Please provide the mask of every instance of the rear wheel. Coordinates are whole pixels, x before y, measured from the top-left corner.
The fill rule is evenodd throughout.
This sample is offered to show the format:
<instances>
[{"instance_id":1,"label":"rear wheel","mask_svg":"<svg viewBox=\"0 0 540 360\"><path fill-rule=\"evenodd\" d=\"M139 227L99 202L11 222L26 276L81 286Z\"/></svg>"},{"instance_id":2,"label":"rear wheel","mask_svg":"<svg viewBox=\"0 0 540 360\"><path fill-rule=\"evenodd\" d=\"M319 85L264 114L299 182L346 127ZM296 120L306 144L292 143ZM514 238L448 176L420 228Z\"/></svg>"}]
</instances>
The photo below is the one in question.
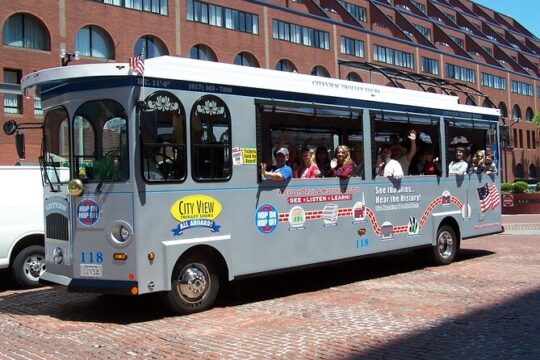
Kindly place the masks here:
<instances>
[{"instance_id":1,"label":"rear wheel","mask_svg":"<svg viewBox=\"0 0 540 360\"><path fill-rule=\"evenodd\" d=\"M25 288L31 288L39 286L39 278L45 270L45 264L44 247L39 245L33 245L23 249L20 253L18 253L13 262L12 271L15 279L19 285Z\"/></svg>"},{"instance_id":2,"label":"rear wheel","mask_svg":"<svg viewBox=\"0 0 540 360\"><path fill-rule=\"evenodd\" d=\"M436 242L433 248L433 256L434 262L438 265L443 265L450 264L454 259L457 252L458 246L458 240L455 232L453 228L447 225L439 227L437 234Z\"/></svg>"},{"instance_id":3,"label":"rear wheel","mask_svg":"<svg viewBox=\"0 0 540 360\"><path fill-rule=\"evenodd\" d=\"M219 278L215 264L212 260L205 256L193 254L181 259L176 265L172 277L172 288L166 295L166 300L170 308L179 314L189 314L209 309L213 304L217 296L220 287Z\"/></svg>"}]
</instances>

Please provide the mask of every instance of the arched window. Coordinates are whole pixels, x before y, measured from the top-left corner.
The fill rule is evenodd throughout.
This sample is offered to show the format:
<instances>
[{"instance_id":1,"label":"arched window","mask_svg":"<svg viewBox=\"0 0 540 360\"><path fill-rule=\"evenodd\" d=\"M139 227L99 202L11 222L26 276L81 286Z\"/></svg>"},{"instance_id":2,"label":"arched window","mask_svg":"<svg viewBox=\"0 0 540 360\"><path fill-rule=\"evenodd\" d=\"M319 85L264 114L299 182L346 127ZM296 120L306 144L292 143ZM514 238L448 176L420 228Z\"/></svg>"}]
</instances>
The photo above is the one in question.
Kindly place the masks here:
<instances>
[{"instance_id":1,"label":"arched window","mask_svg":"<svg viewBox=\"0 0 540 360\"><path fill-rule=\"evenodd\" d=\"M486 98L483 103L482 106L488 108L495 108L495 106L492 101L488 98Z\"/></svg>"},{"instance_id":2,"label":"arched window","mask_svg":"<svg viewBox=\"0 0 540 360\"><path fill-rule=\"evenodd\" d=\"M145 58L151 58L160 56L165 55L170 55L164 43L158 38L150 35L146 35L139 38L136 43L133 54L135 57L143 53ZM144 47L144 52L142 51Z\"/></svg>"},{"instance_id":3,"label":"arched window","mask_svg":"<svg viewBox=\"0 0 540 360\"><path fill-rule=\"evenodd\" d=\"M211 48L203 44L199 44L194 46L190 49L189 56L190 57L188 58L208 61L217 62L217 57Z\"/></svg>"},{"instance_id":4,"label":"arched window","mask_svg":"<svg viewBox=\"0 0 540 360\"><path fill-rule=\"evenodd\" d=\"M476 102L474 100L471 96L467 96L466 99L466 105L476 106Z\"/></svg>"},{"instance_id":5,"label":"arched window","mask_svg":"<svg viewBox=\"0 0 540 360\"><path fill-rule=\"evenodd\" d=\"M355 72L351 72L347 75L346 79L350 81L358 82L362 82L362 80L360 76L356 73Z\"/></svg>"},{"instance_id":6,"label":"arched window","mask_svg":"<svg viewBox=\"0 0 540 360\"><path fill-rule=\"evenodd\" d=\"M518 179L523 179L524 175L523 166L521 163L518 163L515 168L515 177Z\"/></svg>"},{"instance_id":7,"label":"arched window","mask_svg":"<svg viewBox=\"0 0 540 360\"><path fill-rule=\"evenodd\" d=\"M330 76L329 72L322 66L318 65L313 68L311 72L311 75L330 78Z\"/></svg>"},{"instance_id":8,"label":"arched window","mask_svg":"<svg viewBox=\"0 0 540 360\"><path fill-rule=\"evenodd\" d=\"M75 44L76 51L82 56L86 56L98 58L113 59L114 57L114 49L112 40L104 30L97 26L90 25L82 28L77 32Z\"/></svg>"},{"instance_id":9,"label":"arched window","mask_svg":"<svg viewBox=\"0 0 540 360\"><path fill-rule=\"evenodd\" d=\"M147 111L141 112L140 119L141 124L142 160L142 169L144 179L150 182L181 181L186 178L186 164L185 131L186 125L184 109L179 99L172 93L165 91L157 91L148 96L145 100L148 107Z\"/></svg>"},{"instance_id":10,"label":"arched window","mask_svg":"<svg viewBox=\"0 0 540 360\"><path fill-rule=\"evenodd\" d=\"M521 117L521 112L520 108L517 104L513 106L512 113L512 120L516 121L516 122L521 120L522 116Z\"/></svg>"},{"instance_id":11,"label":"arched window","mask_svg":"<svg viewBox=\"0 0 540 360\"><path fill-rule=\"evenodd\" d=\"M390 87L405 88L405 86L399 82L389 82L386 86Z\"/></svg>"},{"instance_id":12,"label":"arched window","mask_svg":"<svg viewBox=\"0 0 540 360\"><path fill-rule=\"evenodd\" d=\"M42 22L32 15L19 13L21 14L15 14L9 17L4 24L3 29L3 45L49 51L50 51L50 36L48 30Z\"/></svg>"},{"instance_id":13,"label":"arched window","mask_svg":"<svg viewBox=\"0 0 540 360\"><path fill-rule=\"evenodd\" d=\"M288 72L297 72L297 70L294 64L290 61L285 59L281 59L276 63L275 70L283 71Z\"/></svg>"},{"instance_id":14,"label":"arched window","mask_svg":"<svg viewBox=\"0 0 540 360\"><path fill-rule=\"evenodd\" d=\"M237 54L234 60L234 64L239 65L253 67L259 68L260 67L259 63L255 57L251 54L247 52L242 52L238 54Z\"/></svg>"},{"instance_id":15,"label":"arched window","mask_svg":"<svg viewBox=\"0 0 540 360\"><path fill-rule=\"evenodd\" d=\"M429 87L427 90L427 92L433 93L437 93L435 89L433 87Z\"/></svg>"},{"instance_id":16,"label":"arched window","mask_svg":"<svg viewBox=\"0 0 540 360\"><path fill-rule=\"evenodd\" d=\"M226 181L231 177L232 173L231 142L231 119L229 110L227 104L219 97L212 95L206 95L197 100L194 105L191 112L191 143L192 165L192 176L197 181Z\"/></svg>"},{"instance_id":17,"label":"arched window","mask_svg":"<svg viewBox=\"0 0 540 360\"><path fill-rule=\"evenodd\" d=\"M506 118L508 118L508 113L507 108L504 102L500 102L498 106L498 110L499 109L501 113L501 117Z\"/></svg>"},{"instance_id":18,"label":"arched window","mask_svg":"<svg viewBox=\"0 0 540 360\"><path fill-rule=\"evenodd\" d=\"M528 170L528 174L529 178L533 178L536 179L537 177L536 167L535 165L531 163L529 166Z\"/></svg>"},{"instance_id":19,"label":"arched window","mask_svg":"<svg viewBox=\"0 0 540 360\"><path fill-rule=\"evenodd\" d=\"M534 117L534 113L531 107L529 107L526 109L525 118L528 121L532 121L533 117Z\"/></svg>"}]
</instances>

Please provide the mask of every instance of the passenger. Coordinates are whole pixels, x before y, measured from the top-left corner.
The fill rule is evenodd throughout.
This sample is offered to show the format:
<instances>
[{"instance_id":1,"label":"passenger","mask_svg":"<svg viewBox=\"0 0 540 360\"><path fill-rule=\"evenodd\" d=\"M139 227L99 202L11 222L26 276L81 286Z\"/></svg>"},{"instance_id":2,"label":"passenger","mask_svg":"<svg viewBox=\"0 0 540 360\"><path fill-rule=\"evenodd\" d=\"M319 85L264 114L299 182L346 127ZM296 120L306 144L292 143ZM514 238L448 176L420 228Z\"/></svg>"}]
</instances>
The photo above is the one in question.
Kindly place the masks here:
<instances>
[{"instance_id":1,"label":"passenger","mask_svg":"<svg viewBox=\"0 0 540 360\"><path fill-rule=\"evenodd\" d=\"M320 177L329 177L330 171L330 161L328 155L328 150L323 146L319 146L316 150L315 156L316 156L315 160L320 172Z\"/></svg>"},{"instance_id":2,"label":"passenger","mask_svg":"<svg viewBox=\"0 0 540 360\"><path fill-rule=\"evenodd\" d=\"M473 156L472 161L472 162L468 169L468 173L473 174L479 174L484 172L485 170L485 166L484 162L485 158L485 151L483 150L477 150Z\"/></svg>"},{"instance_id":3,"label":"passenger","mask_svg":"<svg viewBox=\"0 0 540 360\"><path fill-rule=\"evenodd\" d=\"M486 150L484 163L485 167L485 171L488 175L497 173L497 169L495 163L493 159L493 155L492 151L488 150Z\"/></svg>"},{"instance_id":4,"label":"passenger","mask_svg":"<svg viewBox=\"0 0 540 360\"><path fill-rule=\"evenodd\" d=\"M442 172L441 164L440 163L439 159L434 153L432 149L429 148L424 151L424 160L425 162L423 172L424 175L434 175L441 176Z\"/></svg>"},{"instance_id":5,"label":"passenger","mask_svg":"<svg viewBox=\"0 0 540 360\"><path fill-rule=\"evenodd\" d=\"M302 163L300 167L298 172L299 178L305 179L308 178L315 178L319 176L320 172L318 167L315 161L315 149L308 147L302 149L301 155L302 159Z\"/></svg>"},{"instance_id":6,"label":"passenger","mask_svg":"<svg viewBox=\"0 0 540 360\"><path fill-rule=\"evenodd\" d=\"M364 162L363 149L360 147L355 147L353 153L353 160L356 164L354 168L353 175L354 176L364 178L365 172L364 166Z\"/></svg>"},{"instance_id":7,"label":"passenger","mask_svg":"<svg viewBox=\"0 0 540 360\"><path fill-rule=\"evenodd\" d=\"M380 150L382 162L378 166L376 170L377 176L383 177L391 177L395 179L401 179L404 175L403 169L400 163L396 160L392 159L391 144L383 144Z\"/></svg>"},{"instance_id":8,"label":"passenger","mask_svg":"<svg viewBox=\"0 0 540 360\"><path fill-rule=\"evenodd\" d=\"M350 178L353 174L355 164L351 158L349 149L346 145L341 145L337 147L335 152L336 158L332 159L330 167L330 176L342 178Z\"/></svg>"},{"instance_id":9,"label":"passenger","mask_svg":"<svg viewBox=\"0 0 540 360\"><path fill-rule=\"evenodd\" d=\"M457 175L462 176L467 172L468 166L467 162L464 159L466 154L465 149L464 147L458 146L455 151L455 155L454 159L449 165L449 175Z\"/></svg>"},{"instance_id":10,"label":"passenger","mask_svg":"<svg viewBox=\"0 0 540 360\"><path fill-rule=\"evenodd\" d=\"M298 176L299 178L298 172L301 165L301 161L300 152L297 146L293 144L290 144L287 148L289 152L289 157L288 164L291 168L293 173L293 177L297 178Z\"/></svg>"},{"instance_id":11,"label":"passenger","mask_svg":"<svg viewBox=\"0 0 540 360\"><path fill-rule=\"evenodd\" d=\"M287 161L289 157L289 153L288 149L283 147L278 150L275 155L277 166L275 170L267 171L267 163L261 163L261 173L264 179L269 179L275 181L285 181L291 179L292 175L292 171L291 167L287 165Z\"/></svg>"},{"instance_id":12,"label":"passenger","mask_svg":"<svg viewBox=\"0 0 540 360\"><path fill-rule=\"evenodd\" d=\"M417 151L416 140L416 130L410 130L409 133L408 138L410 141L410 145L408 150L399 143L399 141L396 142L395 138L391 137L390 142L391 148L392 158L398 161L403 169L408 173L409 167L412 159L415 155Z\"/></svg>"}]
</instances>

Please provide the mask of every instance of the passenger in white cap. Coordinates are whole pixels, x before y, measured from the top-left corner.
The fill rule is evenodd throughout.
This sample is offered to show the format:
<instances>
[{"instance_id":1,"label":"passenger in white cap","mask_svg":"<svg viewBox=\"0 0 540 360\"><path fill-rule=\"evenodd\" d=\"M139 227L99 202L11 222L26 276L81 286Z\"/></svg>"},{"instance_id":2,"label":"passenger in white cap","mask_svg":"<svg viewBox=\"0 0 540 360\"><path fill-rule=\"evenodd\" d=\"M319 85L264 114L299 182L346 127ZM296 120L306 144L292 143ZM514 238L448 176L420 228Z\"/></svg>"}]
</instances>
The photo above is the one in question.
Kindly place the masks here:
<instances>
[{"instance_id":1,"label":"passenger in white cap","mask_svg":"<svg viewBox=\"0 0 540 360\"><path fill-rule=\"evenodd\" d=\"M267 171L267 163L261 163L261 173L264 179L269 179L275 181L285 181L291 179L292 175L292 171L291 167L287 165L287 163L289 156L289 152L287 148L281 147L275 154L276 161L277 165L276 169L271 171Z\"/></svg>"}]
</instances>

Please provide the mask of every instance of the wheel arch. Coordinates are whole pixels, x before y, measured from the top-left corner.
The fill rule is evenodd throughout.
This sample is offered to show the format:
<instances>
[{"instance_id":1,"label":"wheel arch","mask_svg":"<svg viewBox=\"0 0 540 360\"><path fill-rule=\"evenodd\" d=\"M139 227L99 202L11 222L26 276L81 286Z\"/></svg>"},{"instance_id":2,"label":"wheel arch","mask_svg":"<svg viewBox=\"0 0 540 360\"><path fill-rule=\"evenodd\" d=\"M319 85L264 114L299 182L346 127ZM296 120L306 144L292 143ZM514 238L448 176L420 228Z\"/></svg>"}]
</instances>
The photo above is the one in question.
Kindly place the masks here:
<instances>
[{"instance_id":1,"label":"wheel arch","mask_svg":"<svg viewBox=\"0 0 540 360\"><path fill-rule=\"evenodd\" d=\"M214 262L218 270L218 275L222 281L229 280L229 269L226 261L224 257L220 251L214 247L206 244L200 244L192 247L183 252L178 258L174 264L173 269L185 258L194 254L203 256ZM172 280L172 271L170 274Z\"/></svg>"},{"instance_id":2,"label":"wheel arch","mask_svg":"<svg viewBox=\"0 0 540 360\"><path fill-rule=\"evenodd\" d=\"M453 217L448 216L443 219L442 220L439 224L437 228L437 233L440 228L444 226L448 226L452 228L454 231L458 243L457 245L457 249L459 249L461 244L461 232L459 224L457 220ZM435 245L436 243L436 238L434 238L432 244Z\"/></svg>"},{"instance_id":3,"label":"wheel arch","mask_svg":"<svg viewBox=\"0 0 540 360\"><path fill-rule=\"evenodd\" d=\"M44 234L40 233L33 233L31 234L27 234L22 237L15 242L10 251L9 260L10 268L11 268L16 257L22 250L28 247L35 245L44 246Z\"/></svg>"}]
</instances>

